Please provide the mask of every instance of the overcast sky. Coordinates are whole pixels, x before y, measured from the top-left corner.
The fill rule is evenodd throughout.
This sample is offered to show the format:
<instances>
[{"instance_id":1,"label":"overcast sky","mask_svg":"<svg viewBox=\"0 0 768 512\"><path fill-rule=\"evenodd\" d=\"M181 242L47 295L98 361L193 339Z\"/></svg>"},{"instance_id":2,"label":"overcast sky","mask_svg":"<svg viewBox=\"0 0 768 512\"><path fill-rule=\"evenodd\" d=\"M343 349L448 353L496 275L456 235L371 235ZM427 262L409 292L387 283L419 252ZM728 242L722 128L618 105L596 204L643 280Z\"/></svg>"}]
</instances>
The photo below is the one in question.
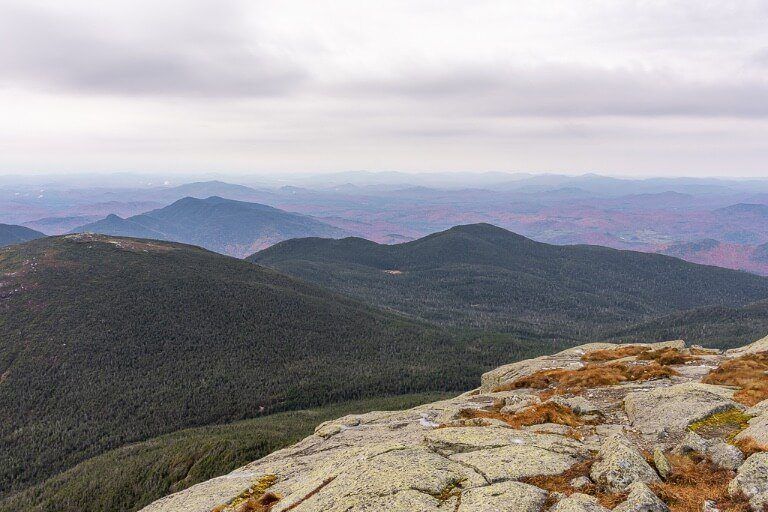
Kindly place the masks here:
<instances>
[{"instance_id":1,"label":"overcast sky","mask_svg":"<svg viewBox=\"0 0 768 512\"><path fill-rule=\"evenodd\" d=\"M209 0L0 0L0 173L134 170L256 172L367 170L435 171L439 170L597 172L618 175L768 176L768 1L535 1Z\"/></svg>"}]
</instances>

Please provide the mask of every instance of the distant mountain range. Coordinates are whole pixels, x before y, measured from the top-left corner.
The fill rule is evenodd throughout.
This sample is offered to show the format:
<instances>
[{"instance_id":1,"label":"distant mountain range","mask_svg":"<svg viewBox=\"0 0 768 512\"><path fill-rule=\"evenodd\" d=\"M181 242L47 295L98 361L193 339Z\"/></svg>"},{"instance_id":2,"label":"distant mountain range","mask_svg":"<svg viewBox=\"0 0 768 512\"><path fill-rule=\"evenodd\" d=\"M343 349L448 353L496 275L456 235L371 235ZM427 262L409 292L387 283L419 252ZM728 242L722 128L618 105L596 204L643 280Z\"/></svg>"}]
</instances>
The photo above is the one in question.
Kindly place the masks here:
<instances>
[{"instance_id":1,"label":"distant mountain range","mask_svg":"<svg viewBox=\"0 0 768 512\"><path fill-rule=\"evenodd\" d=\"M419 318L446 325L465 326L539 335L573 336L575 332L596 337L614 327L642 321L671 312L711 305L737 306L768 297L768 279L742 272L697 265L663 255L618 250L595 246L557 246L540 243L489 224L462 225L411 242L395 245L383 245L358 238L335 240L313 238L289 240L254 254L249 260L365 301Z\"/></svg>"},{"instance_id":2,"label":"distant mountain range","mask_svg":"<svg viewBox=\"0 0 768 512\"><path fill-rule=\"evenodd\" d=\"M334 237L345 236L345 231L307 216L288 212L260 204L232 200L213 196L205 199L186 197L175 202L169 206L126 218L110 215L101 220L75 228L72 232L87 232L181 242L200 246L220 253L238 257L243 257L257 250L290 238L311 236Z\"/></svg>"},{"instance_id":3,"label":"distant mountain range","mask_svg":"<svg viewBox=\"0 0 768 512\"><path fill-rule=\"evenodd\" d=\"M50 235L65 233L113 214L125 219L162 208L185 197L206 198L210 196L261 204L299 214L380 243L393 243L413 240L457 225L483 222L497 225L541 242L556 244L589 244L648 252L672 253L674 246L709 239L720 242L718 250L675 253L688 260L768 275L768 266L752 256L758 246L768 243L768 180L667 178L625 179L589 174L578 176L495 172L414 174L394 172L351 172L260 181L241 176L242 184L211 180L172 185L164 178L125 175L116 180L91 180L96 186L83 179L69 181L58 178L33 184L34 180L14 185L0 179L0 222L23 225ZM218 245L209 247L242 256L248 252L248 240L233 250ZM157 229L151 224L138 231L136 226L114 232L149 234ZM170 239L205 244L204 240L193 241L175 236ZM289 236L344 236L312 233ZM109 219L108 226L116 223L118 219Z\"/></svg>"},{"instance_id":4,"label":"distant mountain range","mask_svg":"<svg viewBox=\"0 0 768 512\"><path fill-rule=\"evenodd\" d=\"M0 224L0 247L4 247L9 245L21 243L46 236L45 234L23 226L4 224Z\"/></svg>"}]
</instances>

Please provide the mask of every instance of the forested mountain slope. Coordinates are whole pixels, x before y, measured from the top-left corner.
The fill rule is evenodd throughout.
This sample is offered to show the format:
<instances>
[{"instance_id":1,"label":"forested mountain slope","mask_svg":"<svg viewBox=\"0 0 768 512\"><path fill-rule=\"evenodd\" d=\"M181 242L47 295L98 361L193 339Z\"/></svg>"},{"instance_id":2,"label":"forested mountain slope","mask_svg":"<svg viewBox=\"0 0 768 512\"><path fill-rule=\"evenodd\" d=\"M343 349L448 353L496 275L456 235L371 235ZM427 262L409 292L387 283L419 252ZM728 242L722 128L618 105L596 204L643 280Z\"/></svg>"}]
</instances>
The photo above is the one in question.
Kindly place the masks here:
<instances>
[{"instance_id":1,"label":"forested mountain slope","mask_svg":"<svg viewBox=\"0 0 768 512\"><path fill-rule=\"evenodd\" d=\"M223 425L215 425L187 429L114 449L87 460L41 483L0 501L0 512L97 512L134 511L169 493L178 491L200 482L226 473L250 461L264 456L309 435L319 423L347 414L405 408L448 397L447 393L423 393L399 396L375 398L342 403L312 409L282 412Z\"/></svg>"},{"instance_id":2,"label":"forested mountain slope","mask_svg":"<svg viewBox=\"0 0 768 512\"><path fill-rule=\"evenodd\" d=\"M250 263L182 244L96 235L79 234L40 239L0 250L0 412L0 494L21 489L108 449L187 427L252 417L268 412L373 396L466 387L498 357L521 357L553 349L551 345L521 345L507 337L459 337L440 329L407 321Z\"/></svg>"},{"instance_id":3,"label":"forested mountain slope","mask_svg":"<svg viewBox=\"0 0 768 512\"><path fill-rule=\"evenodd\" d=\"M187 197L179 200L168 206L125 219L112 215L93 223L76 228L71 232L90 232L121 236L148 238L181 242L200 246L224 254L241 257L279 241L295 237L319 236L330 237L344 236L344 231L307 216L284 211L262 204L238 201L212 196L205 199Z\"/></svg>"},{"instance_id":4,"label":"forested mountain slope","mask_svg":"<svg viewBox=\"0 0 768 512\"><path fill-rule=\"evenodd\" d=\"M612 332L607 338L626 342L644 340L686 339L691 342L719 348L731 348L740 346L768 332L768 299L737 307L721 306L710 306L674 313Z\"/></svg>"},{"instance_id":5,"label":"forested mountain slope","mask_svg":"<svg viewBox=\"0 0 768 512\"><path fill-rule=\"evenodd\" d=\"M45 234L40 232L23 226L7 224L0 224L0 247L24 242L46 236Z\"/></svg>"},{"instance_id":6,"label":"forested mountain slope","mask_svg":"<svg viewBox=\"0 0 768 512\"><path fill-rule=\"evenodd\" d=\"M252 255L249 260L316 283L359 299L442 324L468 326L516 332L527 331L576 339L601 335L616 327L647 320L673 312L711 305L737 306L768 297L768 279L747 273L689 263L672 257L586 245L558 246L540 243L488 224L475 224L455 227L414 241L395 245L383 245L357 238L334 240L316 238L288 240Z\"/></svg>"}]
</instances>

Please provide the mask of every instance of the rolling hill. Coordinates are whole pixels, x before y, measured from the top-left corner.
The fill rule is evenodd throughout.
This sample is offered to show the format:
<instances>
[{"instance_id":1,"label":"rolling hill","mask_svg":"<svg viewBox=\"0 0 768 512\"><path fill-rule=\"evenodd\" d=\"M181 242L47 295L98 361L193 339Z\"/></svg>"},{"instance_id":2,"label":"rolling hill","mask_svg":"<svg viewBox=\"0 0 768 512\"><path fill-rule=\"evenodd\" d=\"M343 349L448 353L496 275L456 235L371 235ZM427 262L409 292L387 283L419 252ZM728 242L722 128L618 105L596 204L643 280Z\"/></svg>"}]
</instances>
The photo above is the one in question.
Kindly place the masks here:
<instances>
[{"instance_id":1,"label":"rolling hill","mask_svg":"<svg viewBox=\"0 0 768 512\"><path fill-rule=\"evenodd\" d=\"M693 264L663 255L618 250L595 246L558 246L539 243L487 223L460 226L403 244L383 245L357 238L334 240L311 238L285 241L253 255L248 260L321 285L364 301L441 324L581 339L604 335L612 329L675 312L711 305L738 306L768 297L768 279L737 271Z\"/></svg>"},{"instance_id":2,"label":"rolling hill","mask_svg":"<svg viewBox=\"0 0 768 512\"><path fill-rule=\"evenodd\" d=\"M4 247L9 245L21 243L46 236L45 234L23 226L4 224L0 224L0 247Z\"/></svg>"},{"instance_id":3,"label":"rolling hill","mask_svg":"<svg viewBox=\"0 0 768 512\"><path fill-rule=\"evenodd\" d=\"M75 228L72 232L85 232L173 241L197 245L220 253L238 257L243 257L259 249L289 238L312 236L334 237L343 236L344 231L307 216L288 212L257 203L238 201L212 196L205 199L186 197L175 202L168 206L124 219L114 214L98 221Z\"/></svg>"},{"instance_id":4,"label":"rolling hill","mask_svg":"<svg viewBox=\"0 0 768 512\"><path fill-rule=\"evenodd\" d=\"M104 451L178 429L247 418L273 412L367 397L467 387L498 358L508 359L552 350L553 344L514 341L511 337L458 335L377 310L251 263L182 244L86 234L44 238L0 250L0 289L7 291L0 298L0 424L0 493L23 489Z\"/></svg>"}]
</instances>

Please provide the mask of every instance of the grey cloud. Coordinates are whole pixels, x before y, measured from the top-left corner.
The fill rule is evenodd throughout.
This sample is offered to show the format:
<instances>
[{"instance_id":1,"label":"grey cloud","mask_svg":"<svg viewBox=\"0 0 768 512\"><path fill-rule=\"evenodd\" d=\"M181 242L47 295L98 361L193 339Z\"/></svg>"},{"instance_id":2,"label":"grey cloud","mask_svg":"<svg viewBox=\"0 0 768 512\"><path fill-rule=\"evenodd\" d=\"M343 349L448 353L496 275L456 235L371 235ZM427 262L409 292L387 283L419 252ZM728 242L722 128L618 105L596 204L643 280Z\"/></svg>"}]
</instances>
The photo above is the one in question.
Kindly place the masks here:
<instances>
[{"instance_id":1,"label":"grey cloud","mask_svg":"<svg viewBox=\"0 0 768 512\"><path fill-rule=\"evenodd\" d=\"M753 55L751 59L751 63L760 67L764 68L768 68L768 47L757 52Z\"/></svg>"},{"instance_id":2,"label":"grey cloud","mask_svg":"<svg viewBox=\"0 0 768 512\"><path fill-rule=\"evenodd\" d=\"M728 116L746 118L768 117L768 83L753 81L692 82L668 73L627 69L611 70L589 66L555 65L525 68L512 68L501 65L468 65L460 69L420 71L402 74L394 80L361 82L342 86L343 91L359 94L382 94L404 98L423 104L429 104L438 99L437 105L488 116L594 117L599 116L636 116L643 117L676 116L707 117Z\"/></svg>"},{"instance_id":3,"label":"grey cloud","mask_svg":"<svg viewBox=\"0 0 768 512\"><path fill-rule=\"evenodd\" d=\"M0 84L21 84L32 87L79 92L133 95L165 95L219 97L275 95L292 90L306 79L305 72L293 64L249 45L235 33L227 33L228 25L221 20L196 20L216 27L219 23L220 32L195 31L191 26L186 32L154 33L152 38L136 37L126 39L109 34L108 27L95 27L86 23L77 23L28 8L0 8ZM184 20L169 16L177 25L183 25Z\"/></svg>"}]
</instances>

